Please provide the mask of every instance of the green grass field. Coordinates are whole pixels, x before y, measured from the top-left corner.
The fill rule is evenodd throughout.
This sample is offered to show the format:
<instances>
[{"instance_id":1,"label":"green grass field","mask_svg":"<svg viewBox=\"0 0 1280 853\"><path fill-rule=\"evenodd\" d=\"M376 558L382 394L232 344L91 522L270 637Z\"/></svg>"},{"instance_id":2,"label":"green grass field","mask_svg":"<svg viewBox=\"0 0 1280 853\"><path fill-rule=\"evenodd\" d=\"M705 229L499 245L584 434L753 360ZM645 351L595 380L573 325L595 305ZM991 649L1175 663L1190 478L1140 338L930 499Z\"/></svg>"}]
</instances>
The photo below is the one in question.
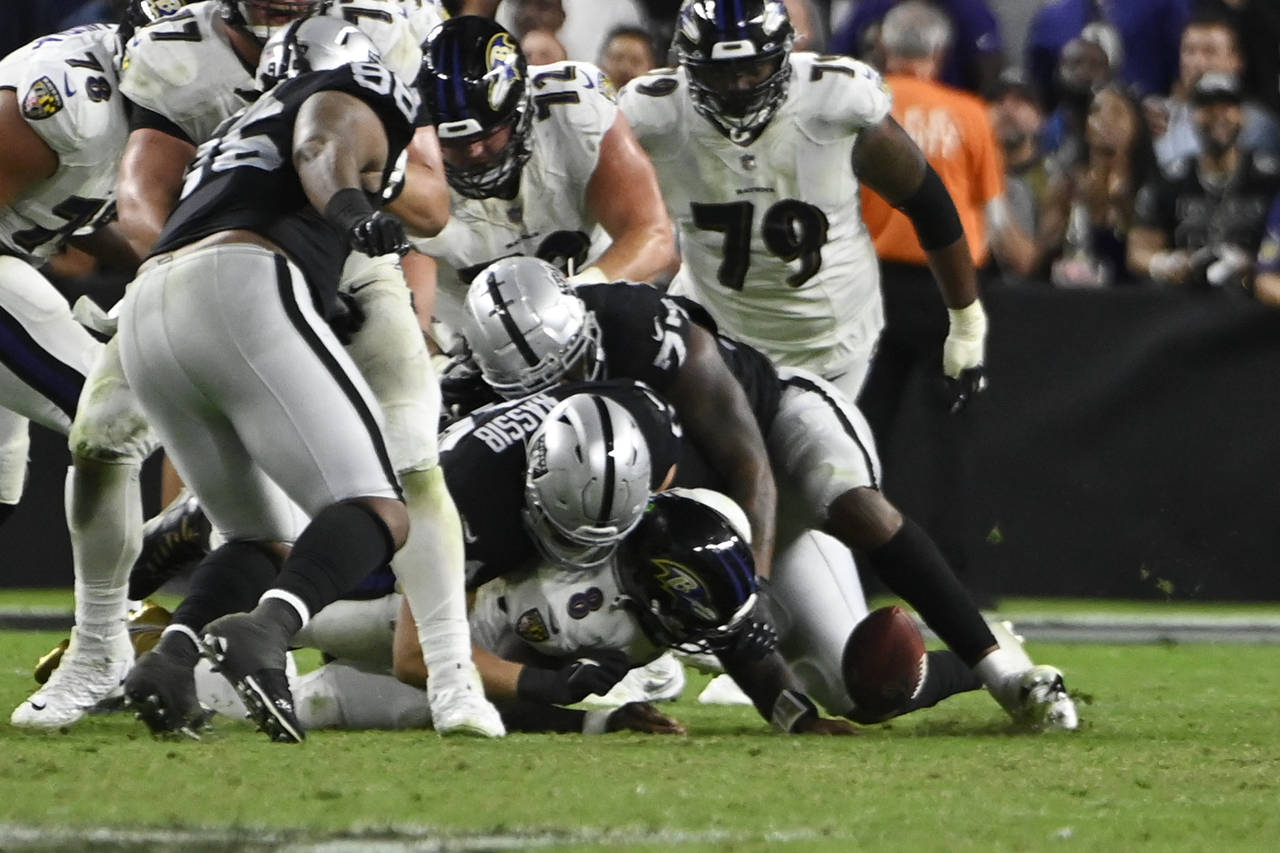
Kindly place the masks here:
<instances>
[{"instance_id":1,"label":"green grass field","mask_svg":"<svg viewBox=\"0 0 1280 853\"><path fill-rule=\"evenodd\" d=\"M1273 850L1280 835L1280 647L1260 645L1165 645L1142 646L1032 644L1035 658L1062 666L1082 706L1080 732L1037 736L1012 731L986 693L969 694L853 738L798 738L772 734L751 709L700 706L693 700L705 679L692 673L686 695L667 708L690 729L689 737L514 735L502 741L441 740L431 732L359 733L316 732L301 746L271 744L246 726L224 720L201 742L155 741L126 714L97 716L64 733L31 733L4 726L0 738L0 849L209 850L595 849L830 850ZM31 691L31 665L59 634L1 631L0 704L7 712Z\"/></svg>"}]
</instances>

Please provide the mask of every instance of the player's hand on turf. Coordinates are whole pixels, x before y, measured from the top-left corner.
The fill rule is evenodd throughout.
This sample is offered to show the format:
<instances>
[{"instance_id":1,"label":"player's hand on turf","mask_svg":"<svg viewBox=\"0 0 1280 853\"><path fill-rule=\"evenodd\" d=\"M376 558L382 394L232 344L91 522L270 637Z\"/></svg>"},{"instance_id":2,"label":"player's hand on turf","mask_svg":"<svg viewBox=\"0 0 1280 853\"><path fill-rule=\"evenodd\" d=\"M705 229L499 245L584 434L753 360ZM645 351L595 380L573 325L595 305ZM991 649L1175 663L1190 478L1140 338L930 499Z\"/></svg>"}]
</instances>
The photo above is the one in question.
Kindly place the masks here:
<instances>
[{"instance_id":1,"label":"player's hand on turf","mask_svg":"<svg viewBox=\"0 0 1280 853\"><path fill-rule=\"evenodd\" d=\"M826 735L858 735L862 732L849 722L844 720L827 718L817 716L797 729L793 734Z\"/></svg>"},{"instance_id":2,"label":"player's hand on turf","mask_svg":"<svg viewBox=\"0 0 1280 853\"><path fill-rule=\"evenodd\" d=\"M524 666L517 680L517 695L525 700L560 705L574 704L593 694L604 695L633 667L626 653L614 650L603 649L583 652L578 658L555 670Z\"/></svg>"},{"instance_id":3,"label":"player's hand on turf","mask_svg":"<svg viewBox=\"0 0 1280 853\"><path fill-rule=\"evenodd\" d=\"M348 234L352 250L374 257L395 253L401 255L407 253L410 247L403 225L395 217L379 211L375 211L353 224Z\"/></svg>"},{"instance_id":4,"label":"player's hand on turf","mask_svg":"<svg viewBox=\"0 0 1280 853\"><path fill-rule=\"evenodd\" d=\"M676 719L661 712L648 702L633 702L622 705L609 714L605 731L621 731L625 730L657 734L687 735L687 731Z\"/></svg>"}]
</instances>

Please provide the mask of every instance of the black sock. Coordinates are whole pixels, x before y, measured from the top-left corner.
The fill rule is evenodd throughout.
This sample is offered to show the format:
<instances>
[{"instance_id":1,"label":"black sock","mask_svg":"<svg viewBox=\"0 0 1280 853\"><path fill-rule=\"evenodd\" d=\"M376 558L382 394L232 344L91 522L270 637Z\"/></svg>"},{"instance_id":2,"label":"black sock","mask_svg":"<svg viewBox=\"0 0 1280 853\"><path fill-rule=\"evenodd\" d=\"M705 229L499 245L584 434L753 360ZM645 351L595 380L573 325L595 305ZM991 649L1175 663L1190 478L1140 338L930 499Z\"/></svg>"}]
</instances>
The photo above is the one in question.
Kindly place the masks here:
<instances>
[{"instance_id":1,"label":"black sock","mask_svg":"<svg viewBox=\"0 0 1280 853\"><path fill-rule=\"evenodd\" d=\"M953 652L943 650L927 652L928 661L926 677L919 693L915 698L910 700L901 713L934 706L939 702L955 694L980 689L983 685L981 680L965 662Z\"/></svg>"},{"instance_id":2,"label":"black sock","mask_svg":"<svg viewBox=\"0 0 1280 853\"><path fill-rule=\"evenodd\" d=\"M357 503L339 503L327 507L319 512L298 538L274 586L298 596L312 615L355 588L371 572L388 562L396 550L388 526L373 510Z\"/></svg>"},{"instance_id":3,"label":"black sock","mask_svg":"<svg viewBox=\"0 0 1280 853\"><path fill-rule=\"evenodd\" d=\"M253 610L262 594L274 585L280 568L275 559L259 545L243 541L227 542L200 561L191 579L190 592L174 612L172 622L190 627L198 635L207 623L226 614Z\"/></svg>"},{"instance_id":4,"label":"black sock","mask_svg":"<svg viewBox=\"0 0 1280 853\"><path fill-rule=\"evenodd\" d=\"M889 589L916 609L926 624L969 666L975 665L996 641L969 593L956 577L936 545L926 532L909 518L904 518L903 526L887 543L866 554L867 562Z\"/></svg>"},{"instance_id":5,"label":"black sock","mask_svg":"<svg viewBox=\"0 0 1280 853\"><path fill-rule=\"evenodd\" d=\"M155 649L156 652L173 659L189 667L194 668L200 657L200 653L192 639L183 632L174 631L163 634Z\"/></svg>"},{"instance_id":6,"label":"black sock","mask_svg":"<svg viewBox=\"0 0 1280 853\"><path fill-rule=\"evenodd\" d=\"M283 638L286 645L302 626L303 622L302 617L293 605L282 599L272 597L262 600L252 612L254 617L272 626L280 628Z\"/></svg>"}]
</instances>

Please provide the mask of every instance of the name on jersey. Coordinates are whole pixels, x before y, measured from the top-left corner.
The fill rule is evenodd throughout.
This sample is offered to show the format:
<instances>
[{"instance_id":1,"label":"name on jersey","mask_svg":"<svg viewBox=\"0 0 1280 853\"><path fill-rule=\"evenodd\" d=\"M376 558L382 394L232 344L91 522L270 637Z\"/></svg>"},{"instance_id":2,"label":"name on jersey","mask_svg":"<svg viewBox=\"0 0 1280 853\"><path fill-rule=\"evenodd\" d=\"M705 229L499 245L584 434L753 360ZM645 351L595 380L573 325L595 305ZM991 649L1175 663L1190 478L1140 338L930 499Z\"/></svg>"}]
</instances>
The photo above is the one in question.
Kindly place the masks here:
<instances>
[{"instance_id":1,"label":"name on jersey","mask_svg":"<svg viewBox=\"0 0 1280 853\"><path fill-rule=\"evenodd\" d=\"M474 430L473 435L485 443L490 450L496 453L501 452L516 442L522 442L540 426L548 413L559 402L546 395L540 394L522 402L510 409L489 419Z\"/></svg>"},{"instance_id":2,"label":"name on jersey","mask_svg":"<svg viewBox=\"0 0 1280 853\"><path fill-rule=\"evenodd\" d=\"M28 119L39 120L48 118L59 112L63 107L64 103L55 83L48 76L42 76L31 85L23 99L23 113Z\"/></svg>"}]
</instances>

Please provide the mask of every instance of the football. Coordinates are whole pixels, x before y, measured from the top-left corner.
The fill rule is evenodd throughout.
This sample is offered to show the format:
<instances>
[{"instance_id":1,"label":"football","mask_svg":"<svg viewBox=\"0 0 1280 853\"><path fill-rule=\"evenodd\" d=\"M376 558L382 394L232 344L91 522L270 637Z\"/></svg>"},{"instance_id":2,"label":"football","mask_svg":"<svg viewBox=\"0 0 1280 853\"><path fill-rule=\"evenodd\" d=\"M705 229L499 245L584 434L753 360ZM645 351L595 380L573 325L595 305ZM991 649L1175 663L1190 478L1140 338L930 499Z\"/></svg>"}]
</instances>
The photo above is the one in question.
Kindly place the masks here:
<instances>
[{"instance_id":1,"label":"football","mask_svg":"<svg viewBox=\"0 0 1280 853\"><path fill-rule=\"evenodd\" d=\"M847 691L856 704L861 717L883 719L901 712L909 699L915 695L923 684L926 664L926 651L922 635L913 616L897 605L874 610L856 626L845 645L842 661L842 670Z\"/></svg>"}]
</instances>

